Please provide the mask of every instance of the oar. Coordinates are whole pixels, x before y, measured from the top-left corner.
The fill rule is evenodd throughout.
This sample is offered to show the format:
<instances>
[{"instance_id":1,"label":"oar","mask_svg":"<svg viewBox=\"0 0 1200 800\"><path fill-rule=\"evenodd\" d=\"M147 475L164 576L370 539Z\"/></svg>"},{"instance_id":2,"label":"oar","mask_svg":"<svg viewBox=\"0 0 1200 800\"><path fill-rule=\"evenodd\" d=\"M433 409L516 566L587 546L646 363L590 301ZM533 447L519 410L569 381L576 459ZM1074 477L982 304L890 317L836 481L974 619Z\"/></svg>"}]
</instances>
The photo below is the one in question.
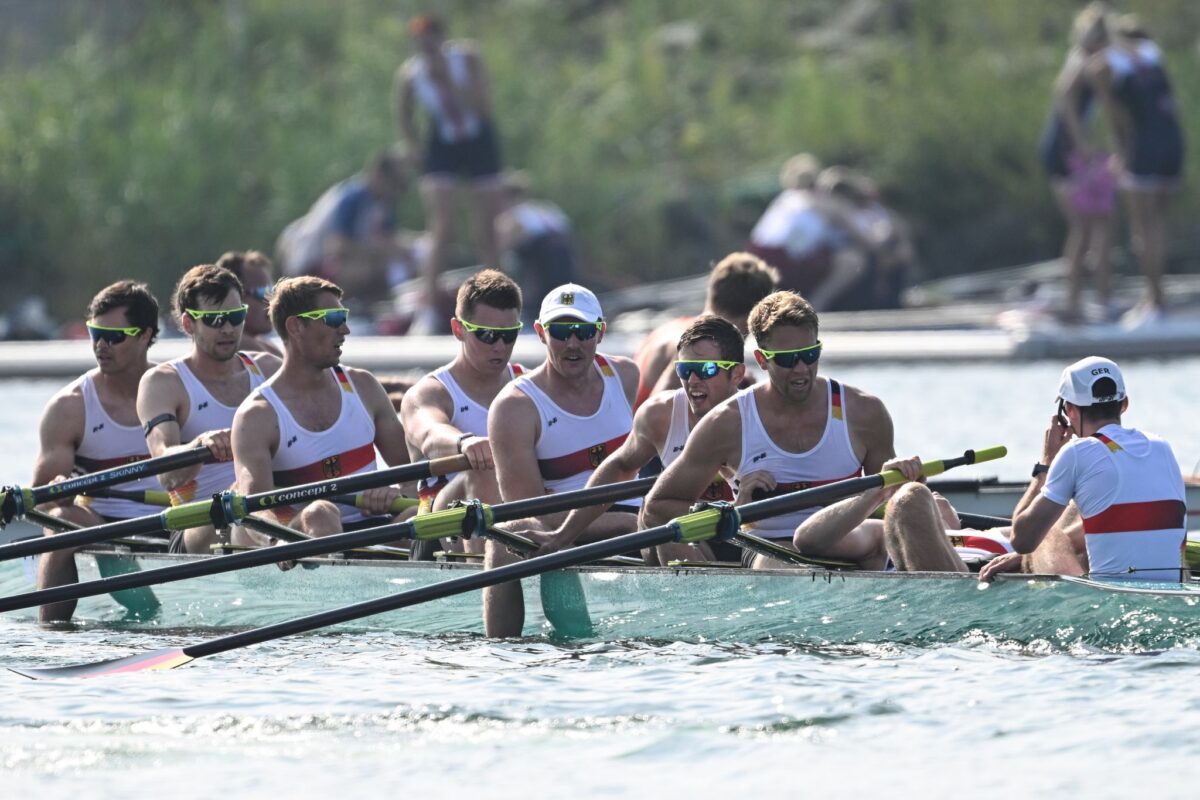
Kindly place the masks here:
<instances>
[{"instance_id":1,"label":"oar","mask_svg":"<svg viewBox=\"0 0 1200 800\"><path fill-rule=\"evenodd\" d=\"M45 502L64 499L92 490L96 490L133 480L201 463L211 457L211 453L207 447L199 447L155 458L147 459L39 487L22 489L16 485L0 490L0 527L22 517L29 510Z\"/></svg>"},{"instance_id":2,"label":"oar","mask_svg":"<svg viewBox=\"0 0 1200 800\"><path fill-rule=\"evenodd\" d=\"M301 539L291 543L187 562L126 575L44 589L0 598L0 612L29 608L45 604L99 595L122 589L153 585L355 549L394 541L399 538L434 539L474 532L463 529L465 525L477 524L478 512L483 512L483 528L491 524L601 503L610 503L643 494L656 478L652 477L506 503L488 507L481 504L458 507L415 517L409 521L321 537ZM274 530L277 526L269 525L264 528L271 535L300 537L304 536L290 529Z\"/></svg>"},{"instance_id":3,"label":"oar","mask_svg":"<svg viewBox=\"0 0 1200 800\"><path fill-rule=\"evenodd\" d=\"M457 455L437 459L244 496L231 492L222 493L217 500L204 500L166 509L161 513L107 524L39 539L25 540L0 546L0 561L66 548L98 543L129 535L164 530L179 530L213 524L217 527L226 527L251 513L300 502L315 500L390 484L452 473L470 468L467 456Z\"/></svg>"},{"instance_id":4,"label":"oar","mask_svg":"<svg viewBox=\"0 0 1200 800\"><path fill-rule=\"evenodd\" d=\"M736 508L725 504L703 508L661 526L589 544L387 596L179 648L169 648L91 664L41 669L12 670L30 678L87 677L177 667L196 659L401 608L581 564L674 541L693 543L719 536L729 537L741 523L754 521L824 503L876 487L903 482L904 476L896 470L852 479L755 502ZM960 458L938 462L944 469L1004 455L1003 447L976 452L968 451Z\"/></svg>"},{"instance_id":5,"label":"oar","mask_svg":"<svg viewBox=\"0 0 1200 800\"><path fill-rule=\"evenodd\" d=\"M169 492L165 490L136 490L100 489L86 492L85 497L126 500L147 505L166 507L172 504ZM362 494L345 494L326 498L334 503L364 509L364 499ZM399 497L392 502L389 513L397 513L419 504L419 498Z\"/></svg>"}]
</instances>

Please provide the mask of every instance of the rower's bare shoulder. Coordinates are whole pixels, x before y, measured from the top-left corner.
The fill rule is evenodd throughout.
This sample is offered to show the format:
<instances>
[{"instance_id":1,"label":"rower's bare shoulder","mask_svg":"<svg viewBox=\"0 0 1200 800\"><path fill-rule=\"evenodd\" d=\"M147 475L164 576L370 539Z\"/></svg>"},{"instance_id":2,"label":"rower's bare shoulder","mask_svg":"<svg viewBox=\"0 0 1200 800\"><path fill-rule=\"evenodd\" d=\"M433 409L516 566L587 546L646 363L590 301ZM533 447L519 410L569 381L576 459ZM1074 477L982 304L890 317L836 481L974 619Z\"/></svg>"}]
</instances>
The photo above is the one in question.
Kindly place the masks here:
<instances>
[{"instance_id":1,"label":"rower's bare shoulder","mask_svg":"<svg viewBox=\"0 0 1200 800\"><path fill-rule=\"evenodd\" d=\"M883 401L876 396L868 393L857 387L845 384L841 384L846 399L849 413L867 423L875 422L890 421L890 415Z\"/></svg>"},{"instance_id":2,"label":"rower's bare shoulder","mask_svg":"<svg viewBox=\"0 0 1200 800\"><path fill-rule=\"evenodd\" d=\"M530 413L537 415L537 410L534 401L522 390L517 382L513 381L505 385L499 392L489 407L489 418L510 418Z\"/></svg>"},{"instance_id":3,"label":"rower's bare shoulder","mask_svg":"<svg viewBox=\"0 0 1200 800\"><path fill-rule=\"evenodd\" d=\"M654 394L641 405L635 414L635 427L641 425L643 429L653 434L656 442L665 440L671 421L674 405L676 390L669 390Z\"/></svg>"},{"instance_id":4,"label":"rower's bare shoulder","mask_svg":"<svg viewBox=\"0 0 1200 800\"><path fill-rule=\"evenodd\" d=\"M448 412L453 410L450 396L444 384L430 374L421 378L405 393L401 402L401 416L414 413L419 409L432 406Z\"/></svg>"},{"instance_id":5,"label":"rower's bare shoulder","mask_svg":"<svg viewBox=\"0 0 1200 800\"><path fill-rule=\"evenodd\" d=\"M77 428L81 435L86 413L81 380L77 380L59 390L50 400L44 408L41 419L44 426L48 426L52 428L60 428L65 432L69 431L73 434Z\"/></svg>"},{"instance_id":6,"label":"rower's bare shoulder","mask_svg":"<svg viewBox=\"0 0 1200 800\"><path fill-rule=\"evenodd\" d=\"M733 442L740 442L741 428L741 415L739 406L735 398L729 398L710 411L698 422L689 439L700 436L709 441L716 441L724 443Z\"/></svg>"},{"instance_id":7,"label":"rower's bare shoulder","mask_svg":"<svg viewBox=\"0 0 1200 800\"><path fill-rule=\"evenodd\" d=\"M152 366L144 372L139 382L138 393L140 398L144 393L159 393L185 389L182 380L175 367L167 363L163 363Z\"/></svg>"},{"instance_id":8,"label":"rower's bare shoulder","mask_svg":"<svg viewBox=\"0 0 1200 800\"><path fill-rule=\"evenodd\" d=\"M269 377L277 372L282 367L282 359L277 355L273 353L265 351L255 351L252 356L255 364L265 377Z\"/></svg>"}]
</instances>

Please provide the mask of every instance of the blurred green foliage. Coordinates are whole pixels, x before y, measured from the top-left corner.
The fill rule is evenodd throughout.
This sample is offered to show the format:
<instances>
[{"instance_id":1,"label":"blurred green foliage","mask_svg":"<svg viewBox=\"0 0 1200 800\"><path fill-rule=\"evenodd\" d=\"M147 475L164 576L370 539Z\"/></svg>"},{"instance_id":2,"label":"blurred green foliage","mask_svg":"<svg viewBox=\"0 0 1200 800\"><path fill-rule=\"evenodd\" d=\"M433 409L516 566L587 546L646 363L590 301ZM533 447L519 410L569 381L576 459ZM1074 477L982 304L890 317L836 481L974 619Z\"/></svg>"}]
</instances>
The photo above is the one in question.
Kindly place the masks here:
<instances>
[{"instance_id":1,"label":"blurred green foliage","mask_svg":"<svg viewBox=\"0 0 1200 800\"><path fill-rule=\"evenodd\" d=\"M867 170L913 225L927 275L963 272L1056 255L1062 230L1036 157L1036 144L1077 3L1030 0L911 0L845 3L834 0L446 0L432 4L449 18L452 35L477 39L491 73L506 163L531 171L537 193L559 202L575 221L591 270L629 281L694 273L744 241L749 226L775 191L775 173L786 156L804 150ZM409 53L404 20L427 4L389 0L175 0L131 5L137 22L115 34L94 24L95 10L70 22L65 40L41 53L6 46L0 79L0 258L10 295L26 290L48 295L56 312L73 317L98 287L123 275L146 279L164 297L182 269L233 248L271 249L278 232L331 184L358 170L369 154L397 138L390 89L395 68ZM1196 130L1199 5L1190 0L1146 0L1133 5L1165 47L1188 129ZM406 227L421 227L421 209L414 195L401 208ZM1175 209L1189 217L1196 190L1189 188Z\"/></svg>"}]
</instances>

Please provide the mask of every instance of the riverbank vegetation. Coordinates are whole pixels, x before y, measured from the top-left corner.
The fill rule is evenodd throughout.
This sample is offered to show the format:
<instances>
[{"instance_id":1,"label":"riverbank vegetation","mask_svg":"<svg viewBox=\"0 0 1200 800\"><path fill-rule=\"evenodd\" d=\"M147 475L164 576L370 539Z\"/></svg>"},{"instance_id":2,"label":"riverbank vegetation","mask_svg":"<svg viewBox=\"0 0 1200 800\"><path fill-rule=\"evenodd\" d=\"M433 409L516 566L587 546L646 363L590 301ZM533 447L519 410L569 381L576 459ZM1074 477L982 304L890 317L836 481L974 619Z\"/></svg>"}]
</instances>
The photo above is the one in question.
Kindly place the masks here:
<instances>
[{"instance_id":1,"label":"riverbank vegetation","mask_svg":"<svg viewBox=\"0 0 1200 800\"><path fill-rule=\"evenodd\" d=\"M888 200L911 221L927 276L964 272L1056 256L1062 230L1036 157L1036 143L1077 4L1026 0L807 0L497 0L436 2L450 21L451 34L478 40L491 74L506 163L530 171L536 192L561 204L575 221L588 265L611 283L693 274L744 240L749 227L775 190L775 172L786 157L801 150L862 168L880 181ZM0 87L0 256L11 297L22 292L47 295L57 313L73 317L99 285L121 275L147 279L164 296L181 270L235 248L271 249L277 234L328 186L359 169L369 153L397 139L391 100L391 76L410 51L403 23L419 4L392 0L239 0L118 4L122 24L102 24L106 5L55 0L64 12L50 31L26 20L8 20ZM1186 0L1146 0L1131 4L1164 45L1188 132L1200 131L1197 38L1200 8ZM1200 248L1178 223L1173 255L1186 266ZM400 211L406 227L420 228L422 217L414 192ZM1177 221L1194 215L1196 193L1191 180L1176 208Z\"/></svg>"}]
</instances>

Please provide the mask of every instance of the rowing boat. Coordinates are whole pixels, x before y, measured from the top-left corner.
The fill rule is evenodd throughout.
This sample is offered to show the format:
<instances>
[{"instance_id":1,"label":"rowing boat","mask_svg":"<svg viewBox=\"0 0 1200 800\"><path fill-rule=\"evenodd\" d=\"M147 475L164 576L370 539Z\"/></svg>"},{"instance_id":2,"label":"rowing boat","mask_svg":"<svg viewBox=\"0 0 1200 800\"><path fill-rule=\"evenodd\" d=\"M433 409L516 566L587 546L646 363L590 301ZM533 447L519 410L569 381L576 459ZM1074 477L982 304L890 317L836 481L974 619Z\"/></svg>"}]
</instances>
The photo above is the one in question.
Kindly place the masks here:
<instances>
[{"instance_id":1,"label":"rowing boat","mask_svg":"<svg viewBox=\"0 0 1200 800\"><path fill-rule=\"evenodd\" d=\"M1154 584L1038 576L1007 576L983 589L973 576L932 573L835 572L819 569L759 570L709 566L647 567L586 566L523 581L527 612L524 634L607 640L633 639L748 642L775 641L820 644L896 643L927 644L985 637L1066 647L1081 644L1104 649L1138 650L1200 645L1200 583ZM287 572L268 566L119 593L122 606L108 597L82 600L76 617L84 624L102 623L154 628L237 628L260 625L434 583L481 569L475 564L320 557ZM427 634L483 632L477 591L366 619L346 628L392 629ZM79 559L82 579L160 567L208 557L132 551L119 548L87 548ZM29 589L28 568L15 561L0 564L0 592L7 595ZM32 620L33 610L5 615Z\"/></svg>"}]
</instances>

